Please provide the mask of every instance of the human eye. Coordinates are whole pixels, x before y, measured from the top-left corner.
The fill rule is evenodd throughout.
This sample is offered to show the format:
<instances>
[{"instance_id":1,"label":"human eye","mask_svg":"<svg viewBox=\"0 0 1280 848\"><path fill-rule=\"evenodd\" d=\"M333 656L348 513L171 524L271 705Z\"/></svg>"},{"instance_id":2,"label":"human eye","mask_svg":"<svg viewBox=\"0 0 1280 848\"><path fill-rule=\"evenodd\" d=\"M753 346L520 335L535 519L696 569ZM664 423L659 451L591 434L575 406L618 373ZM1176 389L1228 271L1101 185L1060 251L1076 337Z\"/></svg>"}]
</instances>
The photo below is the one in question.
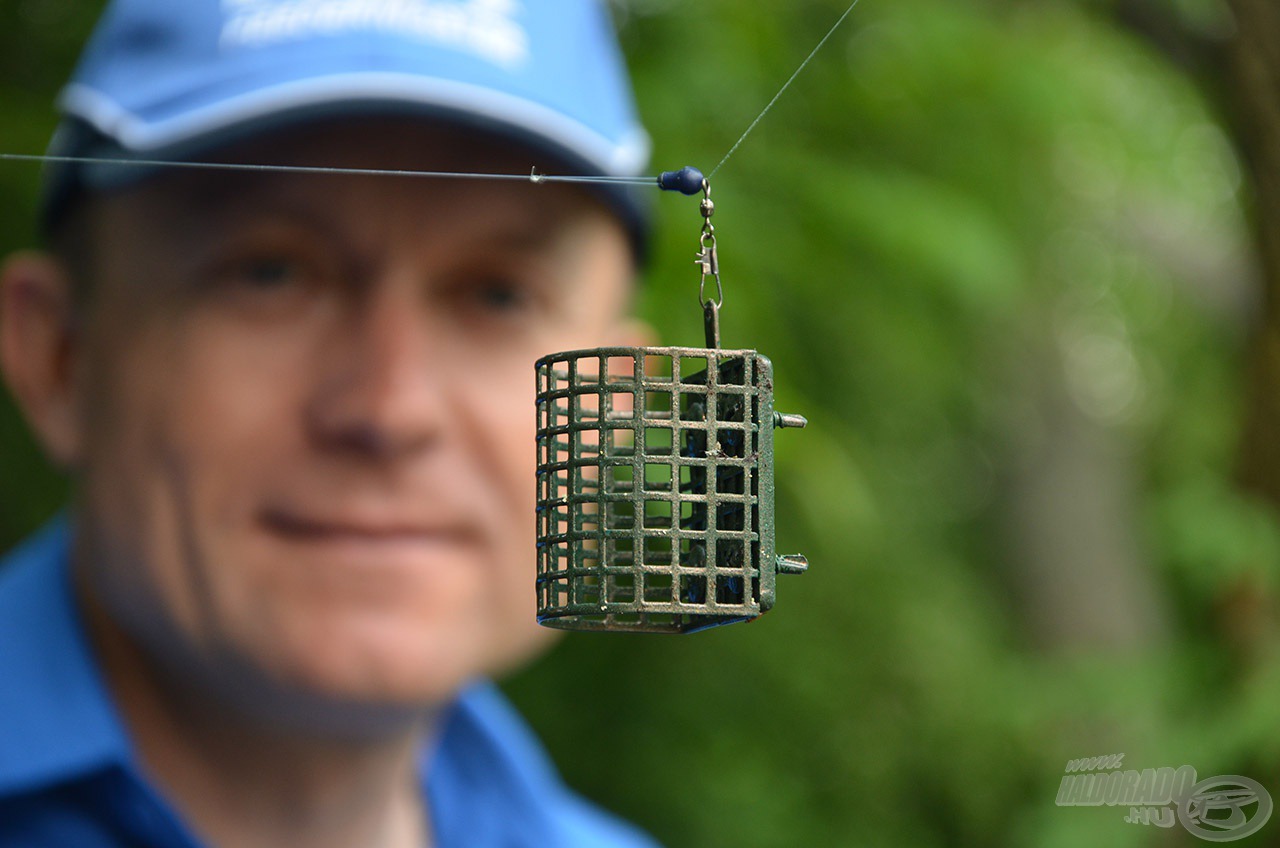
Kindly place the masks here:
<instances>
[{"instance_id":1,"label":"human eye","mask_svg":"<svg viewBox=\"0 0 1280 848\"><path fill-rule=\"evenodd\" d=\"M305 254L286 250L266 249L252 249L230 255L213 272L204 289L204 296L245 317L276 319L299 316L322 295L324 276L320 266Z\"/></svg>"},{"instance_id":2,"label":"human eye","mask_svg":"<svg viewBox=\"0 0 1280 848\"><path fill-rule=\"evenodd\" d=\"M476 307L482 311L498 315L514 315L530 309L533 305L533 297L525 286L510 278L497 276L480 279L471 287L471 299Z\"/></svg>"},{"instance_id":3,"label":"human eye","mask_svg":"<svg viewBox=\"0 0 1280 848\"><path fill-rule=\"evenodd\" d=\"M339 266L332 252L317 240L290 230L251 232L225 245L207 266L202 289L204 296L251 314L268 313L295 314L303 307L333 288L340 279Z\"/></svg>"},{"instance_id":4,"label":"human eye","mask_svg":"<svg viewBox=\"0 0 1280 848\"><path fill-rule=\"evenodd\" d=\"M546 299L535 275L505 268L476 268L451 275L442 292L444 301L451 314L464 325L476 329L506 332L516 331L538 321L547 310Z\"/></svg>"},{"instance_id":5,"label":"human eye","mask_svg":"<svg viewBox=\"0 0 1280 848\"><path fill-rule=\"evenodd\" d=\"M236 261L226 270L226 282L234 283L255 290L272 290L302 284L307 280L308 272L303 262L293 257L281 255L265 255L244 258Z\"/></svg>"}]
</instances>

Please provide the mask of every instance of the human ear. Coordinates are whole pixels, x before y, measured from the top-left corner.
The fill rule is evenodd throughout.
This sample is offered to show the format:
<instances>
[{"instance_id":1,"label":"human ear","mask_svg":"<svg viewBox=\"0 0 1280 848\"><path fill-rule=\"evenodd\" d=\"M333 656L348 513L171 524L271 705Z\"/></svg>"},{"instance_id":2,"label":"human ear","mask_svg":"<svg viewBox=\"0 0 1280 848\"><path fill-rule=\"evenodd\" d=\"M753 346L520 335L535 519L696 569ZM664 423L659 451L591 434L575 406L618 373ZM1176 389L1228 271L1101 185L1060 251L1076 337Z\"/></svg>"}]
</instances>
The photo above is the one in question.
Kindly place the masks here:
<instances>
[{"instance_id":1,"label":"human ear","mask_svg":"<svg viewBox=\"0 0 1280 848\"><path fill-rule=\"evenodd\" d=\"M79 458L81 447L73 357L76 347L76 309L69 275L61 263L45 253L26 251L8 256L0 268L0 369L27 422L52 462L66 469L74 466Z\"/></svg>"}]
</instances>

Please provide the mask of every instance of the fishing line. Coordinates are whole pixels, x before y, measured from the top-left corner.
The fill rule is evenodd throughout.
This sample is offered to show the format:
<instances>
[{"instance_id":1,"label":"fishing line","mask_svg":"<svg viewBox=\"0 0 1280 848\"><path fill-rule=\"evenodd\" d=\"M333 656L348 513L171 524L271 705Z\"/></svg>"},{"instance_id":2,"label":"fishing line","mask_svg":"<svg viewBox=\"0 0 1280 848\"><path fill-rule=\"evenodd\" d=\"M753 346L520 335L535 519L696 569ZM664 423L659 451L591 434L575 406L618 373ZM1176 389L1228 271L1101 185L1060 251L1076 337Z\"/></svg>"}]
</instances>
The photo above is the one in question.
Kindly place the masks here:
<instances>
[{"instance_id":1,"label":"fishing line","mask_svg":"<svg viewBox=\"0 0 1280 848\"><path fill-rule=\"evenodd\" d=\"M244 171L262 171L288 173L361 175L435 178L505 180L510 181L624 184L645 185L658 183L658 177L553 175L537 173L536 167L529 175L518 174L430 171L406 169L382 169L305 166L170 160L0 153L0 160L120 166L181 168L186 169Z\"/></svg>"},{"instance_id":2,"label":"fishing line","mask_svg":"<svg viewBox=\"0 0 1280 848\"><path fill-rule=\"evenodd\" d=\"M535 183L564 183L651 186L692 195L702 190L705 182L718 172L812 60L861 0L854 0L760 112L705 179L696 169L690 168L648 176L559 175L538 173L536 166L528 175L495 173L306 166L132 158L0 153L0 161L101 165L128 167L289 173L319 175L346 175L514 181L525 181Z\"/></svg>"},{"instance_id":3,"label":"fishing line","mask_svg":"<svg viewBox=\"0 0 1280 848\"><path fill-rule=\"evenodd\" d=\"M821 49L857 5L860 0L854 0L850 5L768 103L752 122L710 173L708 179L715 175L769 111L781 96Z\"/></svg>"}]
</instances>

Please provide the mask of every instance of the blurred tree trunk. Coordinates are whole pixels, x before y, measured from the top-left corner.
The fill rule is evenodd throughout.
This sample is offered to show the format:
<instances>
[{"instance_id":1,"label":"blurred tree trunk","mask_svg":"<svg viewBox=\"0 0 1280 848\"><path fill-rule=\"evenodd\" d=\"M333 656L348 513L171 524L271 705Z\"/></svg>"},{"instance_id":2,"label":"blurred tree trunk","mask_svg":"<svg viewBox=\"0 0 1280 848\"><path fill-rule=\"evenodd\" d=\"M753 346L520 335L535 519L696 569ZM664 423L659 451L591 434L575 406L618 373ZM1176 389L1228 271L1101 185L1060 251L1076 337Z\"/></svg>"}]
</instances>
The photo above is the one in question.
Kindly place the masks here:
<instances>
[{"instance_id":1,"label":"blurred tree trunk","mask_svg":"<svg viewBox=\"0 0 1280 848\"><path fill-rule=\"evenodd\" d=\"M1129 529L1133 526L1131 464L1118 437L1084 418L1064 397L1060 368L1050 350L1043 350L1026 388L1050 426L1024 444L1014 438L1011 512L1015 516L1013 540L1022 568L1013 583L1033 638L1045 649L1095 648L1134 649L1160 643L1167 634L1166 611ZM1235 145L1250 188L1249 209L1263 287L1263 310L1252 318L1247 405L1240 449L1241 481L1280 507L1280 0L1224 0L1223 27L1193 27L1164 0L1113 0L1112 9L1118 22L1153 45L1203 89Z\"/></svg>"},{"instance_id":2,"label":"blurred tree trunk","mask_svg":"<svg viewBox=\"0 0 1280 848\"><path fill-rule=\"evenodd\" d=\"M1280 254L1280 3L1275 0L1222 0L1230 19L1221 33L1198 31L1180 21L1164 0L1115 0L1116 19L1159 49L1204 89L1211 106L1218 109L1244 170L1251 195L1247 200L1262 283L1262 310L1253 322L1244 423L1239 454L1241 483L1280 507Z\"/></svg>"},{"instance_id":3,"label":"blurred tree trunk","mask_svg":"<svg viewBox=\"0 0 1280 848\"><path fill-rule=\"evenodd\" d=\"M1235 31L1224 51L1222 92L1228 120L1253 191L1252 219L1264 283L1264 309L1258 320L1252 349L1245 425L1240 455L1242 481L1280 507L1280 5L1274 0L1227 0L1236 20Z\"/></svg>"},{"instance_id":4,"label":"blurred tree trunk","mask_svg":"<svg viewBox=\"0 0 1280 848\"><path fill-rule=\"evenodd\" d=\"M1006 483L1007 534L1016 567L1009 579L1024 631L1035 648L1048 653L1137 654L1164 644L1170 632L1167 603L1136 532L1138 496L1135 451L1130 439L1114 427L1089 416L1071 394L1064 351L1054 330L1053 308L1045 307L1026 312L1020 360L1013 364L1018 395L1027 406L1005 443L1009 462Z\"/></svg>"},{"instance_id":5,"label":"blurred tree trunk","mask_svg":"<svg viewBox=\"0 0 1280 848\"><path fill-rule=\"evenodd\" d=\"M1238 455L1240 483L1280 508L1280 3L1275 0L1222 0L1230 19L1221 33L1199 32L1179 23L1167 4L1146 0L1117 0L1117 18L1148 39L1204 89L1210 104L1218 109L1240 160L1250 192L1247 202L1261 286L1261 310L1251 319L1244 416ZM1266 588L1247 580L1218 598L1219 627L1248 656L1257 633L1267 630L1261 625L1274 622L1274 603L1265 599Z\"/></svg>"}]
</instances>

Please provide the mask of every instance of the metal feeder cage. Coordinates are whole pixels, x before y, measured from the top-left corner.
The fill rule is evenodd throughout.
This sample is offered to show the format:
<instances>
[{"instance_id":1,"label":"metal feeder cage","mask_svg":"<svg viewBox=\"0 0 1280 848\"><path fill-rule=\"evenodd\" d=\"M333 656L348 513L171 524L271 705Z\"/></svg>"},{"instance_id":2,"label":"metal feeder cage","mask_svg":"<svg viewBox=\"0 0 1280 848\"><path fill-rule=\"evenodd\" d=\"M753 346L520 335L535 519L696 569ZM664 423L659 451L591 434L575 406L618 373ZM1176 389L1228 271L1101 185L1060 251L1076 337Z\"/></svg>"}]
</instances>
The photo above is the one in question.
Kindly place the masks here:
<instances>
[{"instance_id":1,"label":"metal feeder cage","mask_svg":"<svg viewBox=\"0 0 1280 848\"><path fill-rule=\"evenodd\" d=\"M774 412L771 362L757 351L670 347L612 347L552 354L537 361L537 618L541 624L567 630L685 632L756 618L774 606L776 574L802 572L808 564L802 555L780 556L775 553L773 428L804 425L804 418Z\"/></svg>"}]
</instances>

